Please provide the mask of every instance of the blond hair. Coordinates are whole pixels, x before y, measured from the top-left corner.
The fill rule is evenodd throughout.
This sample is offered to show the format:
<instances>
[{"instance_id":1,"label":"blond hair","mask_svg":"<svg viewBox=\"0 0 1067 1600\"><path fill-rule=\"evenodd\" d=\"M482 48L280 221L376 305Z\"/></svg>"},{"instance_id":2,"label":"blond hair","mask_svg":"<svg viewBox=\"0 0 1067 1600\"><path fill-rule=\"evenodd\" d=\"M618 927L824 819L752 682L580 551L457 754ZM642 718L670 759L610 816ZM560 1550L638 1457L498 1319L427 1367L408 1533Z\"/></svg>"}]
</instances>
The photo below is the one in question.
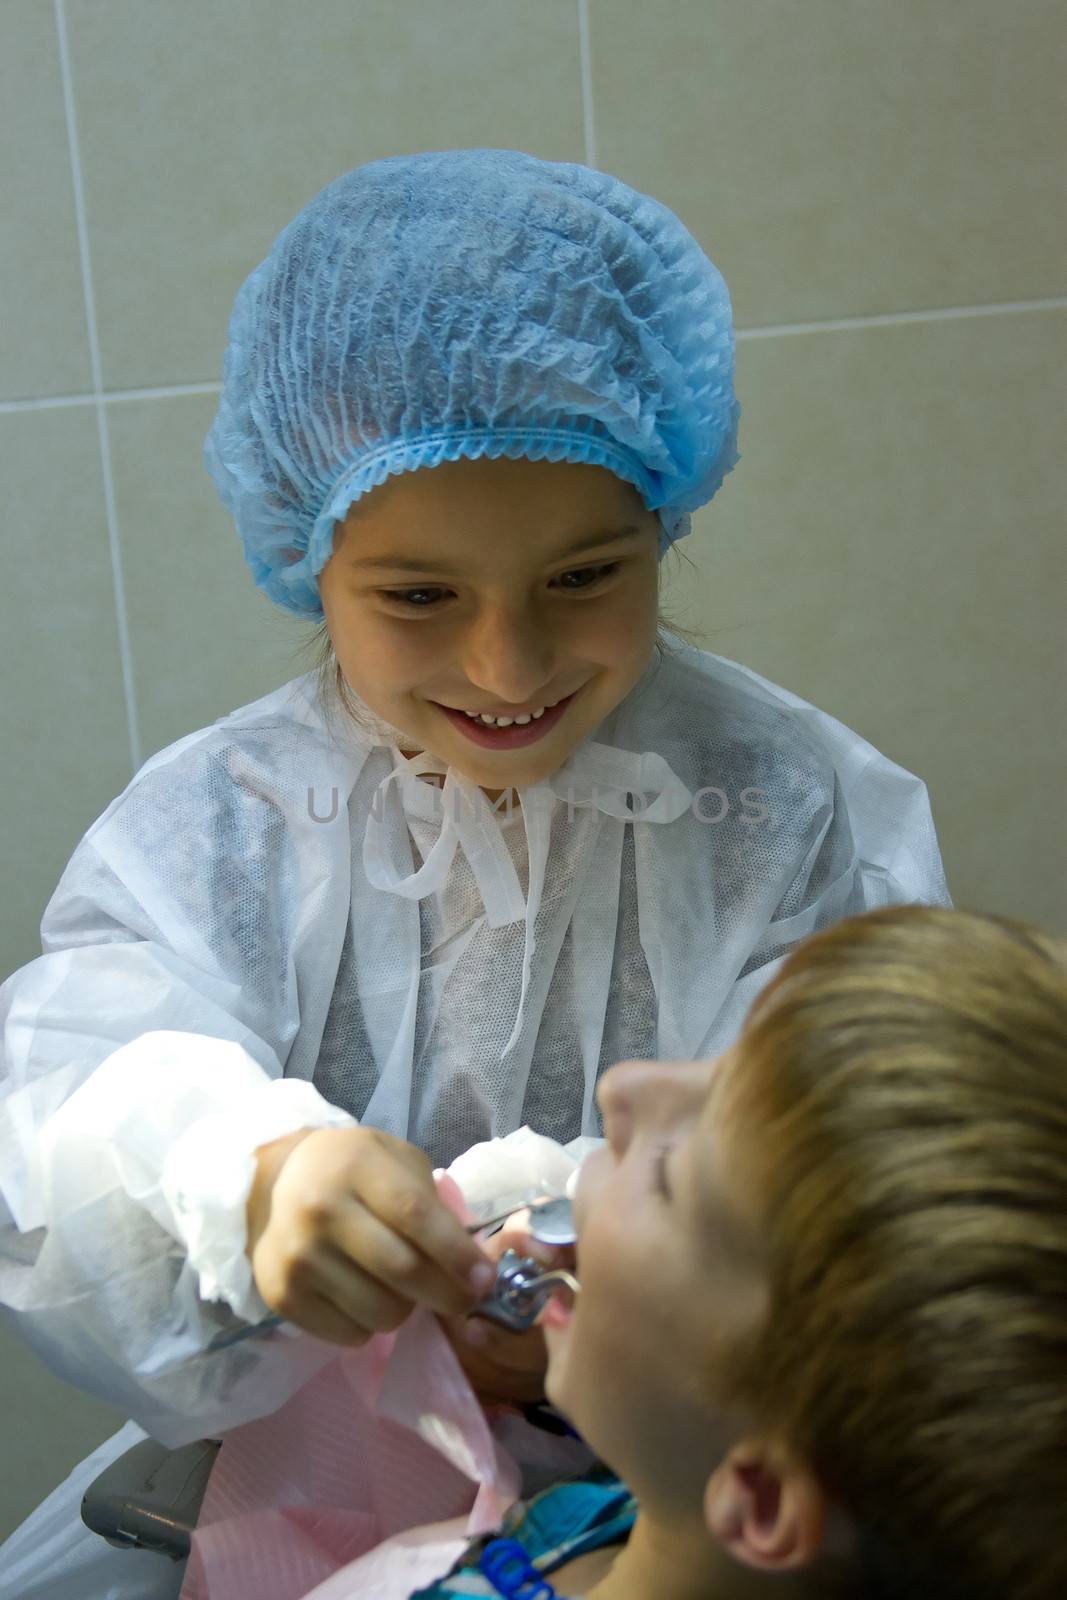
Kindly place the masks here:
<instances>
[{"instance_id":1,"label":"blond hair","mask_svg":"<svg viewBox=\"0 0 1067 1600\"><path fill-rule=\"evenodd\" d=\"M761 1337L740 1359L739 1388L760 1415L779 1428L859 1525L863 1594L995 1594L999 1600L1053 1600L1067 1588L1067 943L1011 919L943 908L899 905L846 920L796 948L748 1014L727 1092L748 1157L767 1255L771 1304Z\"/></svg>"}]
</instances>

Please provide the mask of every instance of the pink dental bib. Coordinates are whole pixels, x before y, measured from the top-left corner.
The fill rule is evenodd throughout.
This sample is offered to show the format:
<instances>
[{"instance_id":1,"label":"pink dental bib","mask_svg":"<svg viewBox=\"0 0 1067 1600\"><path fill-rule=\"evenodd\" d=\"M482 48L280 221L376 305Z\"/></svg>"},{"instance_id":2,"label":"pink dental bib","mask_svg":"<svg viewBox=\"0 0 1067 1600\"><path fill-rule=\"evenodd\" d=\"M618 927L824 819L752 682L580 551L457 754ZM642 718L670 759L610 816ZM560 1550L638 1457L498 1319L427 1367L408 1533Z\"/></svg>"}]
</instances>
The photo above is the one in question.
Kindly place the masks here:
<instances>
[{"instance_id":1,"label":"pink dental bib","mask_svg":"<svg viewBox=\"0 0 1067 1600\"><path fill-rule=\"evenodd\" d=\"M436 1317L424 1309L415 1311L396 1333L377 1335L362 1347L342 1351L274 1414L248 1423L227 1433L210 1478L193 1541L180 1600L407 1600L413 1591L445 1573L471 1537L497 1528L504 1512L524 1492L523 1468L561 1476L583 1469L593 1459L579 1441L551 1436L529 1425L510 1407L486 1411L478 1402ZM545 1152L561 1167L561 1176L578 1164L559 1149L525 1131L467 1153L456 1167L476 1168L484 1181L489 1156L506 1155L509 1173L533 1176L533 1155L543 1167ZM442 1198L466 1219L471 1218L458 1185L446 1175L437 1175ZM476 1204L474 1170L463 1173Z\"/></svg>"}]
</instances>

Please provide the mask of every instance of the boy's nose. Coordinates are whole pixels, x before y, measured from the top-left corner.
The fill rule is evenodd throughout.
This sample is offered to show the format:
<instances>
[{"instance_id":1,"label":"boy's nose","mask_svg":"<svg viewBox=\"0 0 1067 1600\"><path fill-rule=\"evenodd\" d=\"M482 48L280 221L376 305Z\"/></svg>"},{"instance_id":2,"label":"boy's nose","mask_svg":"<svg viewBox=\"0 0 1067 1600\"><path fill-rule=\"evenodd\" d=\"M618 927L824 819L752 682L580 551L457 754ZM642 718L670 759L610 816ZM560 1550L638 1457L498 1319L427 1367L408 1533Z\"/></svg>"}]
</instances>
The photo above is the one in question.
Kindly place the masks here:
<instances>
[{"instance_id":1,"label":"boy's nose","mask_svg":"<svg viewBox=\"0 0 1067 1600\"><path fill-rule=\"evenodd\" d=\"M603 1116L606 1134L614 1146L625 1148L637 1127L668 1125L679 1117L697 1113L706 1098L715 1064L713 1059L693 1062L665 1062L646 1060L624 1061L613 1066L604 1073L597 1087L597 1099Z\"/></svg>"}]
</instances>

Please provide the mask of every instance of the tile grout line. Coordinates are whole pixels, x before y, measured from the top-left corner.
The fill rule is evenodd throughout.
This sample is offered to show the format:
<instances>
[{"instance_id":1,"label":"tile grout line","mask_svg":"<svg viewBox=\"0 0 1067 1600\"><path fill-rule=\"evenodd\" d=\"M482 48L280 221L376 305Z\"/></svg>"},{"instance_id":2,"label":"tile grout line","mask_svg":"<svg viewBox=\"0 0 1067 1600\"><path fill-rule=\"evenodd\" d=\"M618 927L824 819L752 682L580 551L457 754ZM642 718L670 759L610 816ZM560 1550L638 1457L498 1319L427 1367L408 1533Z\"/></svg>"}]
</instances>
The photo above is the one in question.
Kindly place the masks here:
<instances>
[{"instance_id":1,"label":"tile grout line","mask_svg":"<svg viewBox=\"0 0 1067 1600\"><path fill-rule=\"evenodd\" d=\"M735 339L739 343L766 338L813 334L830 331L860 331L869 327L890 326L1051 310L1067 309L1067 296L1025 301L994 303L982 306L940 308L810 322L735 329ZM0 415L31 411L92 405L106 406L117 403L221 393L221 382L206 382L198 384L164 385L144 388L18 399L0 401Z\"/></svg>"},{"instance_id":2,"label":"tile grout line","mask_svg":"<svg viewBox=\"0 0 1067 1600\"><path fill-rule=\"evenodd\" d=\"M41 410L101 403L105 405L122 402L214 394L221 394L221 382L195 384L166 385L125 390L102 391L98 394L92 393L50 396L0 401L0 415L17 411Z\"/></svg>"},{"instance_id":3,"label":"tile grout line","mask_svg":"<svg viewBox=\"0 0 1067 1600\"><path fill-rule=\"evenodd\" d=\"M854 330L1024 313L1028 312L1067 309L1067 295L1012 302L998 302L976 305L912 310L893 313L862 315L806 322L767 325L734 330L738 342L774 337Z\"/></svg>"},{"instance_id":4,"label":"tile grout line","mask_svg":"<svg viewBox=\"0 0 1067 1600\"><path fill-rule=\"evenodd\" d=\"M597 168L592 75L589 0L578 0L580 68L583 120L584 152L585 164L593 169Z\"/></svg>"},{"instance_id":5,"label":"tile grout line","mask_svg":"<svg viewBox=\"0 0 1067 1600\"><path fill-rule=\"evenodd\" d=\"M96 414L117 629L132 770L136 772L141 764L140 743L114 489L106 399L103 389L84 195L77 133L70 57L63 0L54 0L54 7L67 129L93 394L85 399L94 406Z\"/></svg>"}]
</instances>

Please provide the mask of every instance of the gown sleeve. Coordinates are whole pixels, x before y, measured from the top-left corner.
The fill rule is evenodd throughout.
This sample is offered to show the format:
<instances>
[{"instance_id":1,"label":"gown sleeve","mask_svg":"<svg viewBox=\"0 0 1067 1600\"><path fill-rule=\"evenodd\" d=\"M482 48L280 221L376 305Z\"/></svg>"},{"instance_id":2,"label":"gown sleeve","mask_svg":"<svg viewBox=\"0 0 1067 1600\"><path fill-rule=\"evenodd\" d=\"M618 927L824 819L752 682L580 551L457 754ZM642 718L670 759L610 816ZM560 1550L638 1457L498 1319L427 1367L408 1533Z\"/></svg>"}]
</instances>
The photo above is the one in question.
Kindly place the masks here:
<instances>
[{"instance_id":1,"label":"gown sleeve","mask_svg":"<svg viewBox=\"0 0 1067 1600\"><path fill-rule=\"evenodd\" d=\"M149 764L88 832L65 871L42 920L42 953L0 987L0 1311L57 1375L118 1407L166 1444L178 1445L275 1410L334 1349L289 1329L234 1339L267 1315L245 1255L244 1211L258 1145L304 1126L352 1125L356 1119L325 1101L308 1080L283 1075L302 1020L302 984L293 953L297 924L319 913L321 963L328 969L345 907L308 885L291 811L234 748L207 745Z\"/></svg>"},{"instance_id":2,"label":"gown sleeve","mask_svg":"<svg viewBox=\"0 0 1067 1600\"><path fill-rule=\"evenodd\" d=\"M890 904L915 903L951 906L926 784L823 713L816 713L822 756L837 764L826 767L823 796L816 785L810 820L810 843L773 914L740 971L703 1053L716 1054L735 1038L755 997L779 970L787 955L804 939L842 919Z\"/></svg>"}]
</instances>

